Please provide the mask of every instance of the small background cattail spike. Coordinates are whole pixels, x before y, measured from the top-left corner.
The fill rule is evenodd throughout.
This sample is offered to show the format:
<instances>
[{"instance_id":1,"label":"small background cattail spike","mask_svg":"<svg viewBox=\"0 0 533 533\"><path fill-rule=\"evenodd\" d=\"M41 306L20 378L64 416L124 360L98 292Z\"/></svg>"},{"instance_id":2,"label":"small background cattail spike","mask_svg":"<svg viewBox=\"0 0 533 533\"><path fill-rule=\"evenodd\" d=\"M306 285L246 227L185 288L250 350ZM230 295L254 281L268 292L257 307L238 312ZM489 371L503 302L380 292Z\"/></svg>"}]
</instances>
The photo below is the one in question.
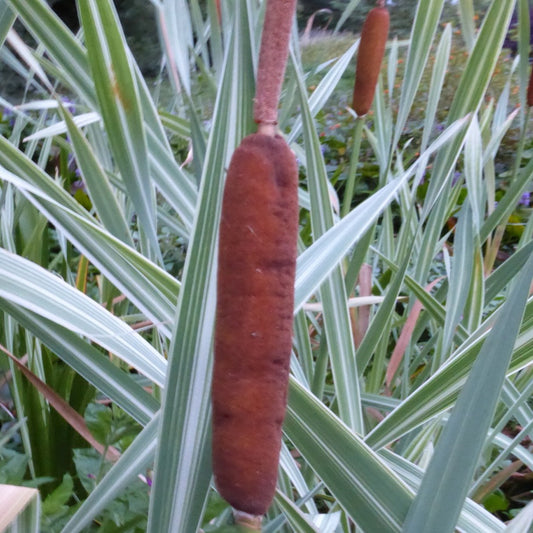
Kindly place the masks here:
<instances>
[{"instance_id":1,"label":"small background cattail spike","mask_svg":"<svg viewBox=\"0 0 533 533\"><path fill-rule=\"evenodd\" d=\"M254 106L254 121L259 124L277 124L278 116L278 106L288 55L290 37L297 0L268 0L267 3L260 50Z\"/></svg>"},{"instance_id":2,"label":"small background cattail spike","mask_svg":"<svg viewBox=\"0 0 533 533\"><path fill-rule=\"evenodd\" d=\"M371 108L384 54L388 35L390 18L388 10L378 2L378 7L373 8L368 14L362 29L360 43L357 58L356 73L352 107L356 112L360 116L366 115Z\"/></svg>"}]
</instances>

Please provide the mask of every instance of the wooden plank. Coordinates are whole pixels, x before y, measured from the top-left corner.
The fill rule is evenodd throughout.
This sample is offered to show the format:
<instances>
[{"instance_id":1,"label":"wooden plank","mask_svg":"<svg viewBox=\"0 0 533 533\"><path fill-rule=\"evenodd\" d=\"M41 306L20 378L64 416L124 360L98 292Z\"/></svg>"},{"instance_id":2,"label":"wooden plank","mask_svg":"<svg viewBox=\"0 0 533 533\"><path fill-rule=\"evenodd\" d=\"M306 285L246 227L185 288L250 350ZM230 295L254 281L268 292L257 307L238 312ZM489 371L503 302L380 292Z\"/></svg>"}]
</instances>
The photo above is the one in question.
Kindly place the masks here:
<instances>
[{"instance_id":1,"label":"wooden plank","mask_svg":"<svg viewBox=\"0 0 533 533\"><path fill-rule=\"evenodd\" d=\"M0 532L5 530L26 507L33 500L39 497L39 492L37 489L8 485L4 485L0 484Z\"/></svg>"}]
</instances>

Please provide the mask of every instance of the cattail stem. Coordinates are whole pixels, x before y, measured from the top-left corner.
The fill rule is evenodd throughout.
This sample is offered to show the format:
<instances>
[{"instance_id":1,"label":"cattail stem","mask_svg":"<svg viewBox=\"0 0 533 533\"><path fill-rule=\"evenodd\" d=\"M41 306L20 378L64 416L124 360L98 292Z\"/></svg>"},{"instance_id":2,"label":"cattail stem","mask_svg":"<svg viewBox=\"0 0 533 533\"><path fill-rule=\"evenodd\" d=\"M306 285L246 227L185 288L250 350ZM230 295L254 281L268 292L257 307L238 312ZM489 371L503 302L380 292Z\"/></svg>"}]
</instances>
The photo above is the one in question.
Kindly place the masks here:
<instances>
[{"instance_id":1,"label":"cattail stem","mask_svg":"<svg viewBox=\"0 0 533 533\"><path fill-rule=\"evenodd\" d=\"M276 125L278 118L278 104L288 56L290 36L296 5L296 0L267 0L266 10L260 49L254 107L254 119L256 123L263 124Z\"/></svg>"},{"instance_id":2,"label":"cattail stem","mask_svg":"<svg viewBox=\"0 0 533 533\"><path fill-rule=\"evenodd\" d=\"M365 122L364 117L359 116L355 119L355 123L352 142L352 148L350 162L349 172L346 183L341 211L341 217L346 216L350 210L356 183L357 169L359 161L360 148L361 144L363 129Z\"/></svg>"},{"instance_id":3,"label":"cattail stem","mask_svg":"<svg viewBox=\"0 0 533 533\"><path fill-rule=\"evenodd\" d=\"M251 515L237 510L233 509L233 513L235 524L239 526L239 529L242 533L262 531L262 516Z\"/></svg>"}]
</instances>

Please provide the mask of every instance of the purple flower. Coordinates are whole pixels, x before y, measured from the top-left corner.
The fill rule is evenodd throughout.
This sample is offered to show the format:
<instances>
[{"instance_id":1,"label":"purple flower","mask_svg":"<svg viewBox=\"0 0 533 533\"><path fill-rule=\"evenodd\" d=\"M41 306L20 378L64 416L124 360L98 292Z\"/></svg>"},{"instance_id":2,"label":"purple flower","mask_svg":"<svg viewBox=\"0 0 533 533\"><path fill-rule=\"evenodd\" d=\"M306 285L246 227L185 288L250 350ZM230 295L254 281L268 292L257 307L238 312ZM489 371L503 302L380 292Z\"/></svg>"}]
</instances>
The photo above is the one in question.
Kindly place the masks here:
<instances>
[{"instance_id":1,"label":"purple flower","mask_svg":"<svg viewBox=\"0 0 533 533\"><path fill-rule=\"evenodd\" d=\"M61 99L61 101L66 109L71 113L74 113L75 109L75 105L73 101L68 98L69 97L62 96Z\"/></svg>"},{"instance_id":2,"label":"purple flower","mask_svg":"<svg viewBox=\"0 0 533 533\"><path fill-rule=\"evenodd\" d=\"M457 171L456 171L452 179L452 186L453 186L458 182L461 177L461 172Z\"/></svg>"},{"instance_id":3,"label":"purple flower","mask_svg":"<svg viewBox=\"0 0 533 533\"><path fill-rule=\"evenodd\" d=\"M85 184L82 179L79 179L71 183L71 194L73 195L79 190L86 192L86 189Z\"/></svg>"},{"instance_id":4,"label":"purple flower","mask_svg":"<svg viewBox=\"0 0 533 533\"><path fill-rule=\"evenodd\" d=\"M530 192L524 192L521 197L519 201L519 205L525 206L528 207L530 206Z\"/></svg>"},{"instance_id":5,"label":"purple flower","mask_svg":"<svg viewBox=\"0 0 533 533\"><path fill-rule=\"evenodd\" d=\"M12 128L14 126L15 120L15 115L11 108L4 107L2 110L2 118L3 120L8 119L9 125Z\"/></svg>"}]
</instances>

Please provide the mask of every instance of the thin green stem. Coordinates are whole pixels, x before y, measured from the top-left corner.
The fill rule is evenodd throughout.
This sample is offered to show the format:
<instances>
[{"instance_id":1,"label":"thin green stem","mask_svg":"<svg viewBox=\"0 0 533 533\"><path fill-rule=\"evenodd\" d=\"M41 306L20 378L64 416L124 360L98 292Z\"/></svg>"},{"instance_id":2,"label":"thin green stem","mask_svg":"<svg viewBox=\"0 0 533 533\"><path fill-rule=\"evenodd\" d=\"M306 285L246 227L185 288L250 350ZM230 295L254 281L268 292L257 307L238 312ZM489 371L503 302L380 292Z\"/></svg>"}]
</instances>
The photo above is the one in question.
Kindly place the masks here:
<instances>
[{"instance_id":1,"label":"thin green stem","mask_svg":"<svg viewBox=\"0 0 533 533\"><path fill-rule=\"evenodd\" d=\"M354 130L352 142L352 150L350 162L349 174L346 183L342 208L341 209L341 216L344 217L350 210L356 183L357 167L358 167L360 150L361 143L364 124L365 122L364 117L357 117L355 120Z\"/></svg>"}]
</instances>

